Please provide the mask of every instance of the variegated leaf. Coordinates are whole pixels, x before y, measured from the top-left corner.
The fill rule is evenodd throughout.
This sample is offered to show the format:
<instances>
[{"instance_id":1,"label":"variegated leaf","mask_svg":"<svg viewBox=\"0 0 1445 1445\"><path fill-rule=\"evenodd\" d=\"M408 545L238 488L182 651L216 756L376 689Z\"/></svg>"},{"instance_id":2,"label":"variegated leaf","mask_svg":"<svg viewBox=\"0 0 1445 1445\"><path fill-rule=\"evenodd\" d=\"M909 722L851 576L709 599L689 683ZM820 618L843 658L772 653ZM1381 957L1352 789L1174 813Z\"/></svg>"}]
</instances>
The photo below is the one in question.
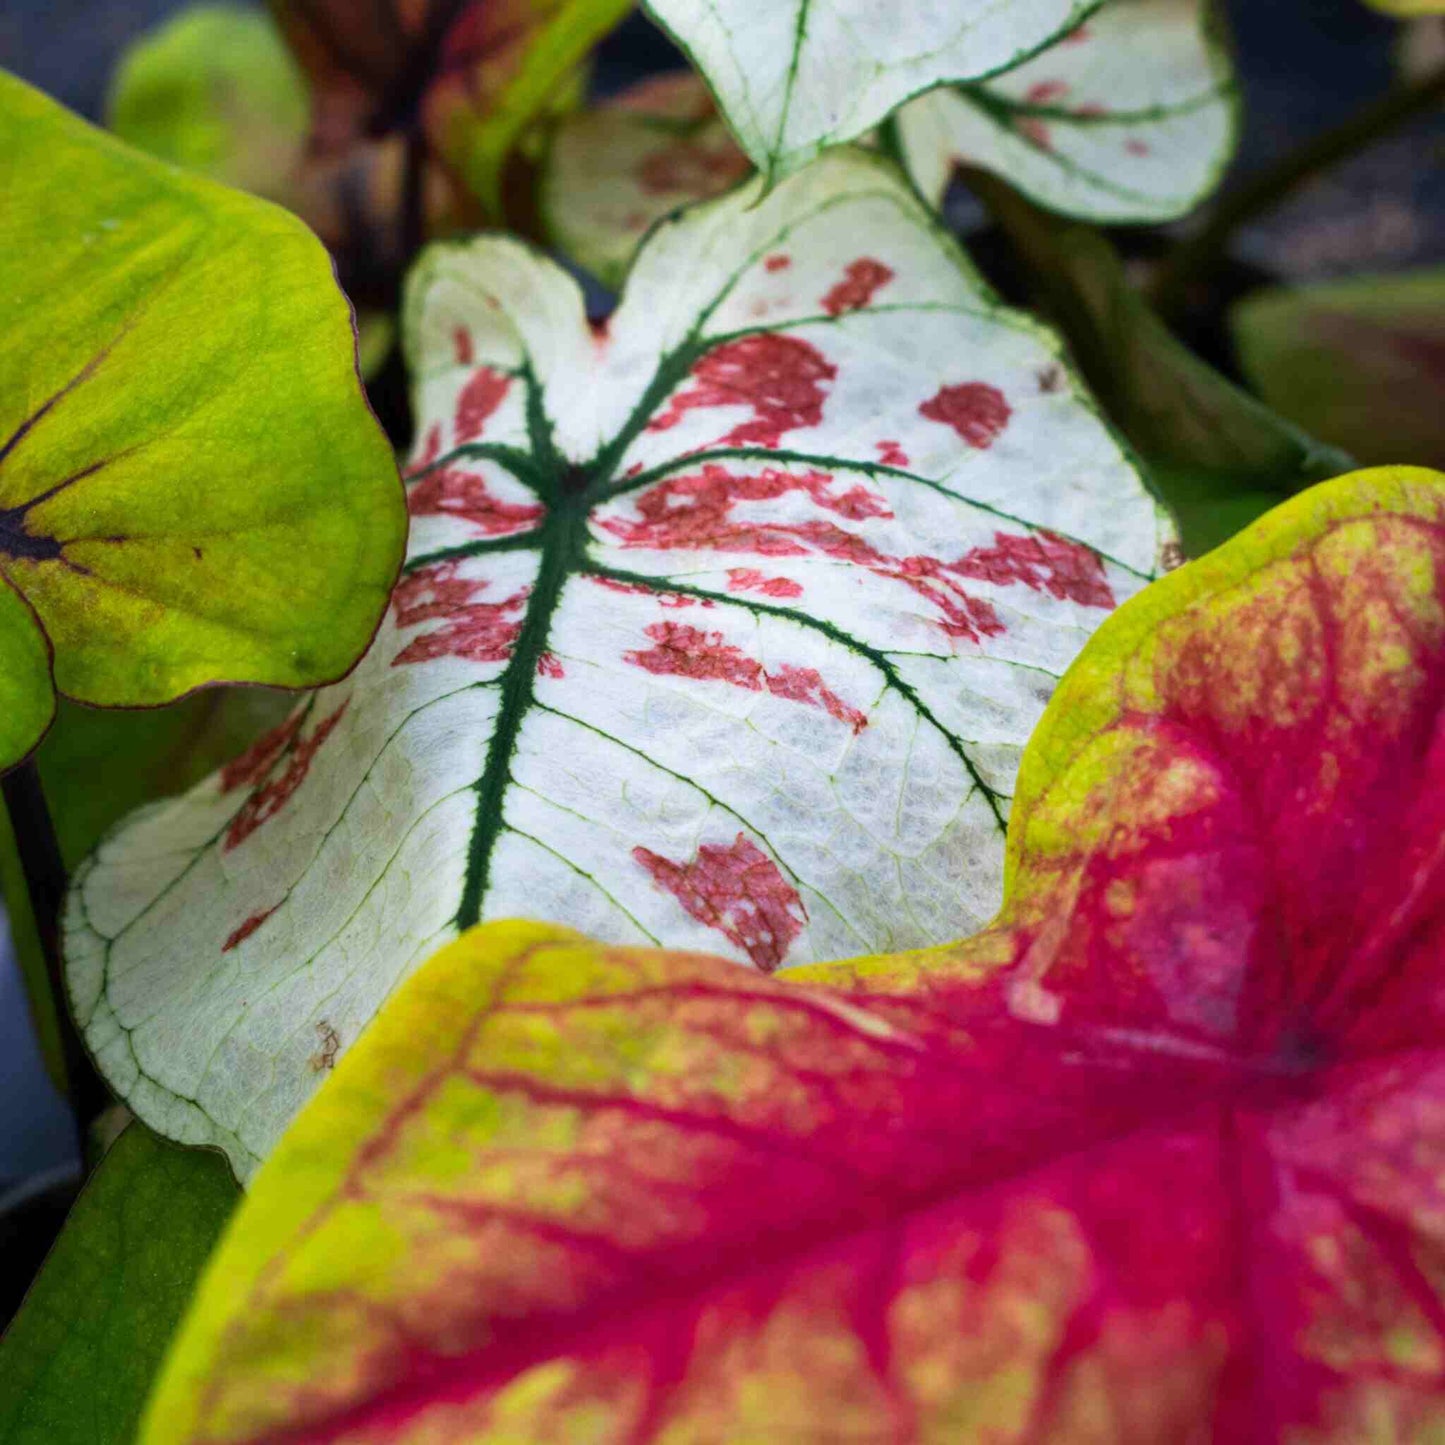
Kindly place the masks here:
<instances>
[{"instance_id":1,"label":"variegated leaf","mask_svg":"<svg viewBox=\"0 0 1445 1445\"><path fill-rule=\"evenodd\" d=\"M1057 37L1074 29L1098 5L1098 0L920 0L905 6L879 4L874 0L647 0L648 7L705 76L743 149L772 181L801 167L826 147L858 138L905 101L943 82L974 80L1017 65Z\"/></svg>"},{"instance_id":2,"label":"variegated leaf","mask_svg":"<svg viewBox=\"0 0 1445 1445\"><path fill-rule=\"evenodd\" d=\"M540 210L549 238L556 247L611 286L618 286L647 230L681 206L731 190L752 168L729 133L704 82L690 71L650 77L610 101L563 120L554 135L540 177Z\"/></svg>"},{"instance_id":3,"label":"variegated leaf","mask_svg":"<svg viewBox=\"0 0 1445 1445\"><path fill-rule=\"evenodd\" d=\"M1211 0L1111 0L1081 27L1031 61L982 84L940 87L903 108L895 117L900 153L924 195L940 202L956 165L976 166L997 172L1040 204L1065 214L1104 223L1149 222L1174 218L1192 209L1215 187L1233 151L1237 100Z\"/></svg>"},{"instance_id":4,"label":"variegated leaf","mask_svg":"<svg viewBox=\"0 0 1445 1445\"><path fill-rule=\"evenodd\" d=\"M1058 677L1108 610L1152 575L1166 528L1131 465L1037 325L999 307L890 165L843 150L761 198L758 182L654 232L610 326L589 330L575 282L517 242L493 237L431 251L412 280L404 324L422 427L411 479L411 560L375 647L348 683L315 694L279 732L180 801L141 815L107 842L77 876L66 939L74 1005L103 1070L143 1119L185 1141L219 1143L247 1173L401 978L451 935L483 918L540 915L609 939L715 949L762 969L949 939L983 922L1001 898L1003 830L1020 750Z\"/></svg>"}]
</instances>

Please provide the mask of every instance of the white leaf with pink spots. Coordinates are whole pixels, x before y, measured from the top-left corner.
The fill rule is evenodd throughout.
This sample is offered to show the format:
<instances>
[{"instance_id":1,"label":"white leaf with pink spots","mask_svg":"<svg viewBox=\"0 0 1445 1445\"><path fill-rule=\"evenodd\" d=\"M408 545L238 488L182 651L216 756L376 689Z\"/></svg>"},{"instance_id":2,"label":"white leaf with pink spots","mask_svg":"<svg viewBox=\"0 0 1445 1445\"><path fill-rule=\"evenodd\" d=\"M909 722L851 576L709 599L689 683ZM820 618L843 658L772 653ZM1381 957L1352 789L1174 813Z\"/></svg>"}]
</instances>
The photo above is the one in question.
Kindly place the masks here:
<instances>
[{"instance_id":1,"label":"white leaf with pink spots","mask_svg":"<svg viewBox=\"0 0 1445 1445\"><path fill-rule=\"evenodd\" d=\"M1237 108L1231 71L1209 0L1110 0L1079 29L1027 63L985 82L939 88L903 107L895 117L901 155L924 195L940 203L956 165L974 166L996 172L1040 204L1065 214L1102 223L1157 222L1186 214L1215 188L1234 149Z\"/></svg>"},{"instance_id":2,"label":"white leaf with pink spots","mask_svg":"<svg viewBox=\"0 0 1445 1445\"><path fill-rule=\"evenodd\" d=\"M905 101L943 82L972 80L1014 66L1087 17L1099 0L908 0L906 5L872 0L647 0L647 6L706 78L742 148L773 181L805 165L826 147L859 138Z\"/></svg>"},{"instance_id":3,"label":"white leaf with pink spots","mask_svg":"<svg viewBox=\"0 0 1445 1445\"><path fill-rule=\"evenodd\" d=\"M428 252L410 283L404 327L420 425L409 485L414 524L408 567L376 643L352 677L305 700L290 722L202 786L127 821L78 872L67 909L66 945L73 1006L108 1080L147 1123L186 1142L219 1144L246 1175L405 974L461 928L481 919L530 914L613 940L722 951L762 969L940 942L976 929L1000 902L1004 827L1019 754L1056 680L1112 606L1152 577L1168 532L1133 468L1038 325L999 306L892 167L843 149L761 197L756 186L691 211L652 235L609 327L589 328L574 281L519 243L493 236Z\"/></svg>"}]
</instances>

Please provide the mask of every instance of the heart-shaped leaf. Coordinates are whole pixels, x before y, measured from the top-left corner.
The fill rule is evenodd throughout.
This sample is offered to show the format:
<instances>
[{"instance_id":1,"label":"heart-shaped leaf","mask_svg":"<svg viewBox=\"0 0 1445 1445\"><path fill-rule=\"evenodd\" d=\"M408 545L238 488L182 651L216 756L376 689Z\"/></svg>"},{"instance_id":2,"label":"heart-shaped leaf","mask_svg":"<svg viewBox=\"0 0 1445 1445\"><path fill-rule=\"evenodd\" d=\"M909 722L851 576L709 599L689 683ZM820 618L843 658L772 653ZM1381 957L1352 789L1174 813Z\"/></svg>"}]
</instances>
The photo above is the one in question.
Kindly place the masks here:
<instances>
[{"instance_id":1,"label":"heart-shaped leaf","mask_svg":"<svg viewBox=\"0 0 1445 1445\"><path fill-rule=\"evenodd\" d=\"M53 687L77 700L104 705L153 705L220 679L306 686L343 675L374 633L400 559L406 522L393 457L360 392L350 316L324 251L298 222L272 207L179 173L96 132L20 82L0 75L0 389L0 767L16 762L35 744L54 708Z\"/></svg>"},{"instance_id":2,"label":"heart-shaped leaf","mask_svg":"<svg viewBox=\"0 0 1445 1445\"><path fill-rule=\"evenodd\" d=\"M180 1149L131 1124L96 1167L20 1309L0 1341L0 1445L132 1445L138 1421L166 1347L225 1222L240 1198L224 1162L212 1153Z\"/></svg>"},{"instance_id":3,"label":"heart-shaped leaf","mask_svg":"<svg viewBox=\"0 0 1445 1445\"><path fill-rule=\"evenodd\" d=\"M1100 0L936 0L899 7L868 0L648 0L648 7L705 77L742 148L771 182L793 172L827 147L860 137L904 102L941 83L976 79L1014 66L1082 22Z\"/></svg>"},{"instance_id":4,"label":"heart-shaped leaf","mask_svg":"<svg viewBox=\"0 0 1445 1445\"><path fill-rule=\"evenodd\" d=\"M996 172L1039 204L1064 214L1101 223L1154 222L1175 218L1194 208L1217 184L1235 146L1236 104L1232 75L1212 0L1109 0L1083 26L1027 63L983 83L940 87L899 110L894 119L899 152L926 197L940 204L957 165L973 166Z\"/></svg>"},{"instance_id":5,"label":"heart-shaped leaf","mask_svg":"<svg viewBox=\"0 0 1445 1445\"><path fill-rule=\"evenodd\" d=\"M578 286L561 270L508 238L434 249L413 278L404 322L422 438L411 484L412 555L377 644L350 681L311 698L278 733L179 802L147 814L104 844L75 880L66 939L74 1004L103 1071L143 1118L184 1141L220 1143L244 1175L269 1150L339 1048L351 1044L401 977L456 931L481 919L536 913L617 940L718 948L760 969L948 938L990 916L1000 899L1003 825L1020 750L1057 678L1107 611L1153 572L1165 527L1118 443L1080 396L1051 339L1029 320L1000 308L891 166L842 151L763 198L757 182L656 232L609 327L588 329Z\"/></svg>"},{"instance_id":6,"label":"heart-shaped leaf","mask_svg":"<svg viewBox=\"0 0 1445 1445\"><path fill-rule=\"evenodd\" d=\"M1445 665L1445 477L1402 471L1349 477L1290 502L1225 548L1154 586L1105 624L1061 687L1025 759L1011 841L1011 903L987 933L944 949L762 978L699 956L604 948L540 925L498 924L463 937L409 981L269 1161L214 1259L149 1408L142 1443L662 1440L1179 1442L1429 1440L1444 1417L1445 1289L1438 1264L1445 1083L1442 670Z\"/></svg>"},{"instance_id":7,"label":"heart-shaped leaf","mask_svg":"<svg viewBox=\"0 0 1445 1445\"><path fill-rule=\"evenodd\" d=\"M1445 467L1445 268L1397 275L1364 277L1293 290L1267 290L1250 296L1233 311L1232 324L1243 367L1254 386L1274 409L1328 442L1345 448L1367 463L1385 463L1407 458Z\"/></svg>"}]
</instances>

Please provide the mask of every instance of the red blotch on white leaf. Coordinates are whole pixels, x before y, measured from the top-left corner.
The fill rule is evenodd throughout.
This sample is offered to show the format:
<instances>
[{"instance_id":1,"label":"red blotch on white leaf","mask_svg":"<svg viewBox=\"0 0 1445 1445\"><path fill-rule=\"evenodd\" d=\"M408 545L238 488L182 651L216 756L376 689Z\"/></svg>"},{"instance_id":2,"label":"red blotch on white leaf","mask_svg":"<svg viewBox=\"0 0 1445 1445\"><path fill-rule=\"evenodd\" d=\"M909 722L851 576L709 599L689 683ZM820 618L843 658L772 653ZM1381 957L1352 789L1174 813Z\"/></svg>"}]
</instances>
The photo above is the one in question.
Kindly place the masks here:
<instances>
[{"instance_id":1,"label":"red blotch on white leaf","mask_svg":"<svg viewBox=\"0 0 1445 1445\"><path fill-rule=\"evenodd\" d=\"M741 406L752 411L753 419L739 425L707 445L777 447L786 432L820 425L827 385L837 377L837 370L813 345L797 337L767 332L728 342L705 355L691 368L692 385L676 394L663 411L648 423L649 432L668 431L694 410Z\"/></svg>"},{"instance_id":2,"label":"red blotch on white leaf","mask_svg":"<svg viewBox=\"0 0 1445 1445\"><path fill-rule=\"evenodd\" d=\"M393 666L414 664L452 656L479 663L503 662L508 659L520 635L529 586L497 602L476 600L489 584L483 580L458 577L459 562L450 561L419 570L399 583L392 597L396 626L405 628L440 619L447 625L413 639L392 661Z\"/></svg>"},{"instance_id":3,"label":"red blotch on white leaf","mask_svg":"<svg viewBox=\"0 0 1445 1445\"><path fill-rule=\"evenodd\" d=\"M804 590L801 584L791 579L782 577L769 578L756 569L733 568L728 570L728 590L735 593L755 592L772 598L791 599L801 596Z\"/></svg>"},{"instance_id":4,"label":"red blotch on white leaf","mask_svg":"<svg viewBox=\"0 0 1445 1445\"><path fill-rule=\"evenodd\" d=\"M879 290L894 278L895 272L885 264L870 258L861 258L850 263L845 270L844 278L834 285L821 300L822 309L830 316L836 317L845 313L858 310L870 304Z\"/></svg>"},{"instance_id":5,"label":"red blotch on white leaf","mask_svg":"<svg viewBox=\"0 0 1445 1445\"><path fill-rule=\"evenodd\" d=\"M818 671L785 663L771 673L737 646L723 642L722 634L668 621L649 625L644 632L656 644L652 649L624 653L624 660L655 675L682 677L702 681L718 681L752 692L766 691L775 696L823 710L836 719L848 724L856 735L869 725L866 714L848 704L827 686Z\"/></svg>"},{"instance_id":6,"label":"red blotch on white leaf","mask_svg":"<svg viewBox=\"0 0 1445 1445\"><path fill-rule=\"evenodd\" d=\"M988 383L971 382L944 387L932 398L920 405L919 412L926 418L951 427L969 446L982 450L990 448L1006 429L1012 416L1012 409L1001 391Z\"/></svg>"},{"instance_id":7,"label":"red blotch on white leaf","mask_svg":"<svg viewBox=\"0 0 1445 1445\"><path fill-rule=\"evenodd\" d=\"M807 913L796 890L785 878L775 863L742 832L731 845L703 844L691 861L677 863L643 847L634 848L632 856L651 876L655 883L676 898L691 917L721 933L743 951L759 970L770 973L782 964L789 948L807 923Z\"/></svg>"},{"instance_id":8,"label":"red blotch on white leaf","mask_svg":"<svg viewBox=\"0 0 1445 1445\"><path fill-rule=\"evenodd\" d=\"M285 766L280 774L256 787L231 822L225 834L223 851L233 850L282 809L305 780L316 755L342 718L349 704L349 698L322 721L308 737L300 738L293 733L285 753ZM278 756L271 761L269 772L281 761Z\"/></svg>"},{"instance_id":9,"label":"red blotch on white leaf","mask_svg":"<svg viewBox=\"0 0 1445 1445\"><path fill-rule=\"evenodd\" d=\"M483 435L486 423L502 404L511 389L512 378L487 367L480 367L467 381L458 396L454 421L455 441L459 445L475 441Z\"/></svg>"}]
</instances>

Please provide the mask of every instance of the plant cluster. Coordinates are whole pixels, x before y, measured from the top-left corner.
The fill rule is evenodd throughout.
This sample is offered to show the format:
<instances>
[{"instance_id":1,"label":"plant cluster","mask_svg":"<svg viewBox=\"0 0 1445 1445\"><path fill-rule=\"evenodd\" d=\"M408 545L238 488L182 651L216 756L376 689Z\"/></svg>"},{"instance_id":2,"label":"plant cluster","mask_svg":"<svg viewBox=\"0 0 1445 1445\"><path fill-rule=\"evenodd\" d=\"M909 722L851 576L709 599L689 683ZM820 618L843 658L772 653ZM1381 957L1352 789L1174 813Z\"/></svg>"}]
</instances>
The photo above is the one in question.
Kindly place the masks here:
<instances>
[{"instance_id":1,"label":"plant cluster","mask_svg":"<svg viewBox=\"0 0 1445 1445\"><path fill-rule=\"evenodd\" d=\"M1252 296L1234 315L1248 392L1176 337L1239 222L1353 148L1445 99L1445 71L1429 71L1216 208L1137 277L1118 254L1118 228L1178 221L1210 198L1232 157L1240 119L1228 39L1211 0L646 0L690 65L589 104L588 58L631 8L624 0L273 0L269 10L198 4L134 47L115 77L106 134L0 72L0 768L0 875L48 1066L72 1104L90 1177L0 1347L0 1445L378 1442L1425 1442L1445 1430L1445 475L1427 394L1441 341L1415 326L1438 276ZM958 183L988 208L1024 307L1004 301L942 219Z\"/></svg>"}]
</instances>

